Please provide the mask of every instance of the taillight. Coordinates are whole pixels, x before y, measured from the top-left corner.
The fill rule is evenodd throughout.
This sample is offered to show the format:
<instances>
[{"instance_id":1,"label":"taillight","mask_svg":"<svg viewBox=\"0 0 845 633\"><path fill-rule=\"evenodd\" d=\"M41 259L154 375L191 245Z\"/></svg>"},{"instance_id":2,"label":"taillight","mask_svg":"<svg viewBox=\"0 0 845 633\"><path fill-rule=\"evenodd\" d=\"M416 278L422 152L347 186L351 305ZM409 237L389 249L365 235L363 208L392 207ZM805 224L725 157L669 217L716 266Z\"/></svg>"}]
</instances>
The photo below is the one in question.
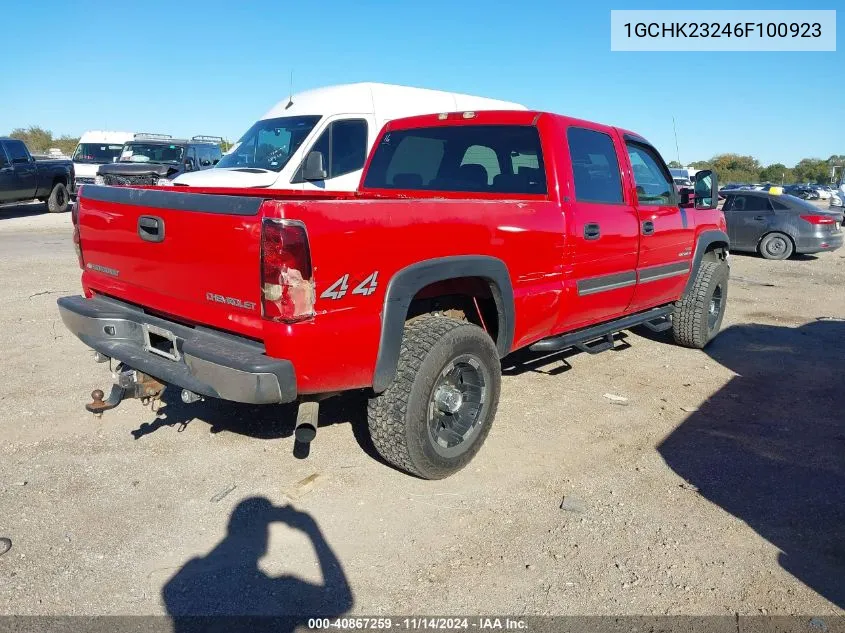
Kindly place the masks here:
<instances>
[{"instance_id":1,"label":"taillight","mask_svg":"<svg viewBox=\"0 0 845 633\"><path fill-rule=\"evenodd\" d=\"M82 192L80 187L77 192L77 200L71 205L71 215L73 230L72 239L80 268L84 269L84 262L82 250L78 214L79 196Z\"/></svg>"},{"instance_id":2,"label":"taillight","mask_svg":"<svg viewBox=\"0 0 845 633\"><path fill-rule=\"evenodd\" d=\"M833 216L811 214L809 215L801 215L800 217L804 220L812 224L817 225L828 225L833 224L837 221Z\"/></svg>"},{"instance_id":3,"label":"taillight","mask_svg":"<svg viewBox=\"0 0 845 633\"><path fill-rule=\"evenodd\" d=\"M265 218L262 223L261 252L262 315L267 320L288 322L300 320L314 315L315 291L309 247L305 227L301 222L281 219Z\"/></svg>"}]
</instances>

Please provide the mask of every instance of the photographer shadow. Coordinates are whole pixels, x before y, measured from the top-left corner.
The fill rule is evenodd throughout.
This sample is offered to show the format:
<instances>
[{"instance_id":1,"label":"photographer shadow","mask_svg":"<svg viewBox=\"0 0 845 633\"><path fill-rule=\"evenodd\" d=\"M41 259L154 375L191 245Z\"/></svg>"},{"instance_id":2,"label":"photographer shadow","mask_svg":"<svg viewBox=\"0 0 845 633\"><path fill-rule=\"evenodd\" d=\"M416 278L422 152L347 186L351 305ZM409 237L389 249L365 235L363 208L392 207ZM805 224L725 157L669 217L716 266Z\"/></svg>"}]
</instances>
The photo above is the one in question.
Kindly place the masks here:
<instances>
[{"instance_id":1,"label":"photographer shadow","mask_svg":"<svg viewBox=\"0 0 845 633\"><path fill-rule=\"evenodd\" d=\"M346 613L353 605L353 595L342 566L312 517L289 506L275 506L265 497L252 497L239 503L230 516L227 533L223 540L206 555L188 561L162 588L162 598L173 623L174 633L251 631L293 631L313 618L334 618ZM309 537L318 560L323 582L317 584L289 575L273 577L260 570L258 563L267 553L270 525L275 522L284 523Z\"/></svg>"},{"instance_id":2,"label":"photographer shadow","mask_svg":"<svg viewBox=\"0 0 845 633\"><path fill-rule=\"evenodd\" d=\"M842 342L845 338L845 321L819 320L797 328L757 324L736 325L725 330L705 350L711 358L738 374L684 421L657 448L672 470L699 489L699 494L741 520L780 550L777 561L785 571L840 608L845 608L845 418L841 396L845 370Z\"/></svg>"}]
</instances>

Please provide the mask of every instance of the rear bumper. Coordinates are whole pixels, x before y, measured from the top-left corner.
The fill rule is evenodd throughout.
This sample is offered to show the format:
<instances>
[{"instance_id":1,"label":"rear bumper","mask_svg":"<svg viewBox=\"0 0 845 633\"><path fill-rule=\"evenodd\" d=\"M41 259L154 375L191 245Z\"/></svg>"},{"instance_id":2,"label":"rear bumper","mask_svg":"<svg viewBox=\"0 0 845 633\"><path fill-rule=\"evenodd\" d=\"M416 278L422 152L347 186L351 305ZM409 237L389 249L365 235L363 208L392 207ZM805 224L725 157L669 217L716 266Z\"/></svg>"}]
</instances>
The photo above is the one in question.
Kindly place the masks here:
<instances>
[{"instance_id":1,"label":"rear bumper","mask_svg":"<svg viewBox=\"0 0 845 633\"><path fill-rule=\"evenodd\" d=\"M817 235L805 237L800 237L796 246L796 252L800 254L809 254L835 250L843 246L843 231L836 233L819 236Z\"/></svg>"},{"instance_id":2,"label":"rear bumper","mask_svg":"<svg viewBox=\"0 0 845 633\"><path fill-rule=\"evenodd\" d=\"M159 380L207 396L244 403L263 404L291 402L298 397L293 363L287 360L266 357L263 345L250 340L208 329L187 326L148 314L134 306L103 297L88 299L81 296L71 296L58 299L59 311L65 326L89 347ZM179 359L174 361L145 350L144 325L164 329L175 336Z\"/></svg>"}]
</instances>

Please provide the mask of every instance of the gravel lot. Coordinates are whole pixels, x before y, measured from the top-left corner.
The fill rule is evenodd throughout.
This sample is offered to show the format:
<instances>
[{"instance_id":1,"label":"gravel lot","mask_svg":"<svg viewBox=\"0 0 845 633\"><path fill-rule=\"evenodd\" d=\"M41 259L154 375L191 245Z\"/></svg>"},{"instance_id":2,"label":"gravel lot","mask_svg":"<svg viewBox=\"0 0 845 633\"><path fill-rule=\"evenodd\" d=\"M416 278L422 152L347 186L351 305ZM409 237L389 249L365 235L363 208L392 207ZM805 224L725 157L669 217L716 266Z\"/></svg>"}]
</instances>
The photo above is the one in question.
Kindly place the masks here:
<instances>
[{"instance_id":1,"label":"gravel lot","mask_svg":"<svg viewBox=\"0 0 845 633\"><path fill-rule=\"evenodd\" d=\"M0 614L320 613L399 614L844 614L845 598L845 420L840 395L845 379L845 251L781 262L735 254L725 331L704 353L681 348L650 332L630 332L617 352L508 360L498 418L481 453L466 470L443 482L418 481L378 463L366 441L363 398L355 393L323 403L320 431L307 460L292 456L293 407L249 407L209 401L190 407L171 401L157 413L130 400L98 421L82 409L92 389L110 385L109 371L58 320L55 298L78 292L78 270L69 236L70 216L42 214L42 204L0 208L0 339L4 356L0 371L0 535L12 539L12 549L0 556ZM603 394L625 397L621 405Z\"/></svg>"}]
</instances>

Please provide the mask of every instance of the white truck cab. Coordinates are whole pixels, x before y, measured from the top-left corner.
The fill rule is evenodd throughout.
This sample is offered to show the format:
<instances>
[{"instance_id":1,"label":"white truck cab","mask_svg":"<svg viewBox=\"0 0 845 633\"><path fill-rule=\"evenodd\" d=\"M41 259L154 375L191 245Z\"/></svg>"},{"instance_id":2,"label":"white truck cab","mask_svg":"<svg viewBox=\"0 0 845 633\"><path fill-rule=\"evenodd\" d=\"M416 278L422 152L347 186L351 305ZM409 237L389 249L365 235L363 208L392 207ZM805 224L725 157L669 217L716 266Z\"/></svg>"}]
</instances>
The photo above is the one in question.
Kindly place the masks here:
<instances>
[{"instance_id":1,"label":"white truck cab","mask_svg":"<svg viewBox=\"0 0 845 633\"><path fill-rule=\"evenodd\" d=\"M255 123L223 157L214 169L181 175L174 180L175 185L202 187L253 187L283 189L318 189L350 192L357 188L366 158L380 130L387 121L398 118L430 113L481 110L526 110L521 104L455 93L377 83L358 83L327 87L295 94L280 102Z\"/></svg>"},{"instance_id":2,"label":"white truck cab","mask_svg":"<svg viewBox=\"0 0 845 633\"><path fill-rule=\"evenodd\" d=\"M125 143L133 139L135 135L130 132L94 130L85 132L81 137L72 157L76 176L76 185L87 184L94 184L94 179L100 165L115 162L119 157Z\"/></svg>"}]
</instances>

